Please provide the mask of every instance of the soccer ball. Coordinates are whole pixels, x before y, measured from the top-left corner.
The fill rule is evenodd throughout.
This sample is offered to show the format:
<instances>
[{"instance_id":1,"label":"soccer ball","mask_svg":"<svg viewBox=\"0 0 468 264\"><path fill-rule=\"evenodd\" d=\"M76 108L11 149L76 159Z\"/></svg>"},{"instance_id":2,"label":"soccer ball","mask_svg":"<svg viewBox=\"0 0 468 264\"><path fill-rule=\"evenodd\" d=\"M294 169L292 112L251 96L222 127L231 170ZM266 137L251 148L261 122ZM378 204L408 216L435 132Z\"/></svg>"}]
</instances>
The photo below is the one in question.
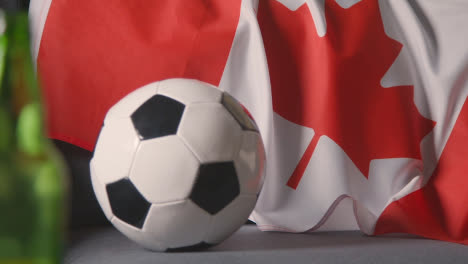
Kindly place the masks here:
<instances>
[{"instance_id":1,"label":"soccer ball","mask_svg":"<svg viewBox=\"0 0 468 264\"><path fill-rule=\"evenodd\" d=\"M106 216L116 228L128 237L148 249L160 251L194 250L220 243L244 224L255 206L264 176L265 153L263 143L255 122L237 101L227 93L213 86L199 81L187 79L170 79L149 84L130 93L110 109L105 118L90 165L93 188L100 205Z\"/></svg>"}]
</instances>

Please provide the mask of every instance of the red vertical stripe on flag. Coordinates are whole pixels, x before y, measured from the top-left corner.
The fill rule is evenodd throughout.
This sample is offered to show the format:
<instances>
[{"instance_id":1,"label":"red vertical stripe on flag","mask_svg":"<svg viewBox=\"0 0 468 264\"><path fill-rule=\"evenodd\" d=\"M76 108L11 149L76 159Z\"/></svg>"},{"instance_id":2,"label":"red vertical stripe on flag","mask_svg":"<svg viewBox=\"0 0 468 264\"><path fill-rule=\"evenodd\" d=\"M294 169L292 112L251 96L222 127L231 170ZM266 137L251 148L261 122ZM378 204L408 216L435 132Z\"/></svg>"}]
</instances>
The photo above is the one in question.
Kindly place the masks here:
<instances>
[{"instance_id":1,"label":"red vertical stripe on flag","mask_svg":"<svg viewBox=\"0 0 468 264\"><path fill-rule=\"evenodd\" d=\"M466 100L442 154L437 167L429 181L423 188L408 195L390 204L381 215L376 225L375 234L380 234L394 232L402 232L414 234L429 238L450 241L468 245L468 150L467 146L468 134L468 106Z\"/></svg>"},{"instance_id":2,"label":"red vertical stripe on flag","mask_svg":"<svg viewBox=\"0 0 468 264\"><path fill-rule=\"evenodd\" d=\"M287 183L288 186L296 190L302 177L309 163L311 158L321 136L316 134L312 139L307 148L305 152L299 162L292 174Z\"/></svg>"},{"instance_id":3,"label":"red vertical stripe on flag","mask_svg":"<svg viewBox=\"0 0 468 264\"><path fill-rule=\"evenodd\" d=\"M46 103L49 134L52 138L62 140L92 151L103 120L108 109L125 95L138 88L151 82L174 77L195 78L216 85L220 81L236 30L240 12L240 0L231 1L213 0L174 0L152 1L135 0L127 1L74 1L54 0L51 5L44 29L38 56L38 68L42 81Z\"/></svg>"}]
</instances>

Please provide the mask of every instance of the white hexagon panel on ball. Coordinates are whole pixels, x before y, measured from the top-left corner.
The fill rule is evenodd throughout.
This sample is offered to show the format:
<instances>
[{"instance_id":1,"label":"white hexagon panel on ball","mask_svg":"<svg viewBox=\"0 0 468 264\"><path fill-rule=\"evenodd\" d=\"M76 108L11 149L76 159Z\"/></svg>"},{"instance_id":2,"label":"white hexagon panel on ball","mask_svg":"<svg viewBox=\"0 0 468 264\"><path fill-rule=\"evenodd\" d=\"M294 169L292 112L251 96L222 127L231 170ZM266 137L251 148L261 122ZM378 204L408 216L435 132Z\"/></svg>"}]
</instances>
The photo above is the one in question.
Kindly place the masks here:
<instances>
[{"instance_id":1,"label":"white hexagon panel on ball","mask_svg":"<svg viewBox=\"0 0 468 264\"><path fill-rule=\"evenodd\" d=\"M168 249L173 249L197 245L203 243L203 239L211 223L211 215L201 209L190 200L186 200L170 203L153 205L148 214L147 219L143 228L143 231L149 234L157 240L163 242Z\"/></svg>"},{"instance_id":2,"label":"white hexagon panel on ball","mask_svg":"<svg viewBox=\"0 0 468 264\"><path fill-rule=\"evenodd\" d=\"M135 153L140 142L139 138L129 118L122 119L117 119L107 122L101 130L95 149L92 161L93 171L99 179L102 184L105 184L116 181L129 175Z\"/></svg>"},{"instance_id":3,"label":"white hexagon panel on ball","mask_svg":"<svg viewBox=\"0 0 468 264\"><path fill-rule=\"evenodd\" d=\"M181 121L178 135L184 139L186 143L195 154L201 162L231 161L235 157L242 139L242 130L239 124L234 118L221 104L208 103L206 104L196 104L188 106Z\"/></svg>"},{"instance_id":4,"label":"white hexagon panel on ball","mask_svg":"<svg viewBox=\"0 0 468 264\"><path fill-rule=\"evenodd\" d=\"M130 178L145 198L149 201L154 204L164 203L178 201L187 198L190 193L198 171L199 163L197 159L185 145L183 141L177 136L167 136L165 137L143 141L139 145L130 174Z\"/></svg>"},{"instance_id":5,"label":"white hexagon panel on ball","mask_svg":"<svg viewBox=\"0 0 468 264\"><path fill-rule=\"evenodd\" d=\"M257 196L253 195L240 195L227 206L214 216L212 222L209 227L209 229L204 239L207 243L214 244L218 244L224 240L236 231L244 224L254 208L257 200Z\"/></svg>"}]
</instances>

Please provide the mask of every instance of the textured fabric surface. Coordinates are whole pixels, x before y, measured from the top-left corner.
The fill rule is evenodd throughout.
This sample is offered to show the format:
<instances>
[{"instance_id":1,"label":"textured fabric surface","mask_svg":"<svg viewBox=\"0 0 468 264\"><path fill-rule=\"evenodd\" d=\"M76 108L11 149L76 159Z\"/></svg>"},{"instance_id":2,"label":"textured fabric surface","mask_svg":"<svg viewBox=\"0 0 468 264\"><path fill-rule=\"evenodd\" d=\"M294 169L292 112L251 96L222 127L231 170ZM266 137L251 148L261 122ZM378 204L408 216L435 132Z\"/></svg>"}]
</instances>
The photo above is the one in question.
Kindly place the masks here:
<instances>
[{"instance_id":1,"label":"textured fabric surface","mask_svg":"<svg viewBox=\"0 0 468 264\"><path fill-rule=\"evenodd\" d=\"M218 86L241 102L256 120L264 141L267 155L265 183L251 218L264 230L317 231L357 228L368 234L403 232L468 244L466 174L468 170L466 140L468 117L468 48L468 26L468 1L415 0L411 1L359 0L224 0L96 1L32 0L30 10L33 54L44 91L49 136L92 151L107 111L128 93L152 82L175 77L192 78ZM338 208L342 216L331 223L330 217ZM84 197L83 202L91 201L90 196Z\"/></svg>"},{"instance_id":2,"label":"textured fabric surface","mask_svg":"<svg viewBox=\"0 0 468 264\"><path fill-rule=\"evenodd\" d=\"M180 263L223 263L227 264L236 263L305 263L309 264L320 263L358 263L362 264L371 263L385 264L390 263L410 263L414 264L421 263L427 264L434 263L454 264L459 263L468 263L468 247L457 244L419 238L407 235L378 237L368 237L357 231L341 232L324 232L304 234L297 234L259 231L254 225L245 225L232 236L221 244L208 250L200 252L166 253L152 252L141 248L111 227L77 230L72 233L71 240L64 264L85 264L100 263L124 264L131 263L135 264L154 263L162 264L167 263L175 264Z\"/></svg>"}]
</instances>

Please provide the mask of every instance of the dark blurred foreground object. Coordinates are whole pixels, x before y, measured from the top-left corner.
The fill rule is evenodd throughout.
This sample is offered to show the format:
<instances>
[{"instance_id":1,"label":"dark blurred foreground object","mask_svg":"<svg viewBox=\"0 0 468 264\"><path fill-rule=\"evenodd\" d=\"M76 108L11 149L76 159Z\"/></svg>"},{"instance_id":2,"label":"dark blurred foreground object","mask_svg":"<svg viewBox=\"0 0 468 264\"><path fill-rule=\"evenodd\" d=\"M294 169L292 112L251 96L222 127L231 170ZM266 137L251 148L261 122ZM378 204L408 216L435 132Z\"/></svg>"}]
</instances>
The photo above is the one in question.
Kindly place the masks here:
<instances>
[{"instance_id":1,"label":"dark blurred foreground object","mask_svg":"<svg viewBox=\"0 0 468 264\"><path fill-rule=\"evenodd\" d=\"M66 214L66 204L67 182L64 163L51 141L47 139L44 128L41 98L34 71L30 54L27 13L16 6L9 6L9 10L0 12L0 198L0 263L35 263L48 264L61 263L64 252L64 241Z\"/></svg>"},{"instance_id":2,"label":"dark blurred foreground object","mask_svg":"<svg viewBox=\"0 0 468 264\"><path fill-rule=\"evenodd\" d=\"M70 226L72 229L93 226L97 226L110 225L96 199L92 186L89 166L93 153L89 151L68 143L58 140L54 140L55 145L65 159L71 181L71 190L70 195L71 199Z\"/></svg>"},{"instance_id":3,"label":"dark blurred foreground object","mask_svg":"<svg viewBox=\"0 0 468 264\"><path fill-rule=\"evenodd\" d=\"M3 10L27 10L29 6L30 0L0 0L0 8Z\"/></svg>"}]
</instances>

